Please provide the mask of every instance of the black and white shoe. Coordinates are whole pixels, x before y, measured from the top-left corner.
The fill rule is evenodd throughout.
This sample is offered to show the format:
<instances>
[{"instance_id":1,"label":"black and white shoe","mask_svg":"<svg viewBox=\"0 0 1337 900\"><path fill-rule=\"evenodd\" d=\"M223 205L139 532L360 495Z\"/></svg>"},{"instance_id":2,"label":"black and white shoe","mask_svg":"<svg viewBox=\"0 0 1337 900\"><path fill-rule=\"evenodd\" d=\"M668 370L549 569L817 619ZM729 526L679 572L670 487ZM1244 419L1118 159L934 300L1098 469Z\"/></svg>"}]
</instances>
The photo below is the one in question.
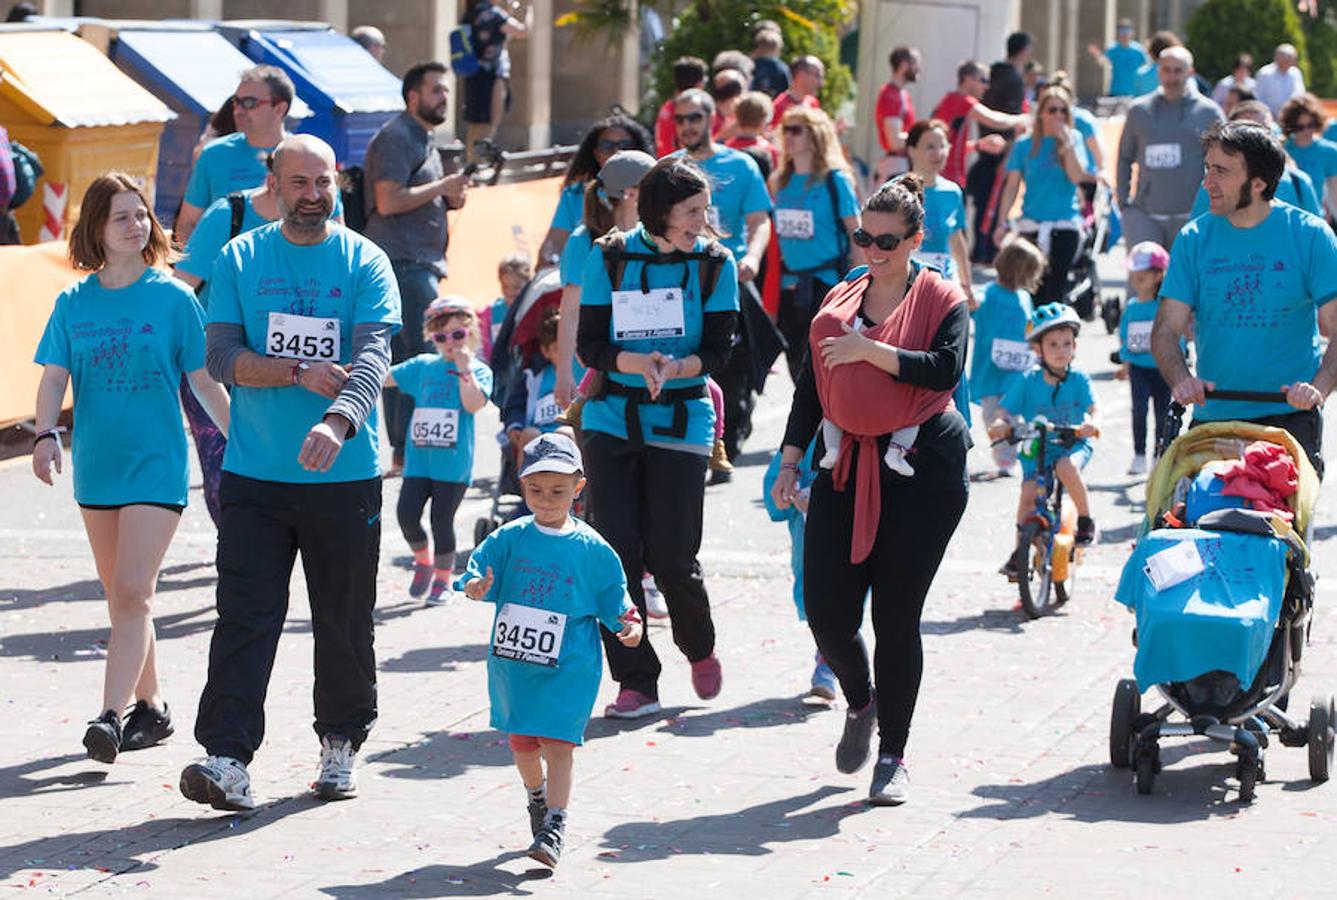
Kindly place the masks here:
<instances>
[{"instance_id":1,"label":"black and white shoe","mask_svg":"<svg viewBox=\"0 0 1337 900\"><path fill-rule=\"evenodd\" d=\"M549 814L544 824L535 837L528 851L529 857L551 868L555 868L560 858L564 841L564 833L565 821L564 816L557 814Z\"/></svg>"},{"instance_id":2,"label":"black and white shoe","mask_svg":"<svg viewBox=\"0 0 1337 900\"><path fill-rule=\"evenodd\" d=\"M357 788L356 778L354 770L356 753L348 739L341 736L330 734L321 738L321 753L318 777L311 787L313 794L318 798L324 800L339 800L350 799L356 796Z\"/></svg>"},{"instance_id":3,"label":"black and white shoe","mask_svg":"<svg viewBox=\"0 0 1337 900\"><path fill-rule=\"evenodd\" d=\"M143 700L139 700L124 721L122 738L120 747L121 751L133 751L147 748L160 743L173 735L174 731L168 706L164 702L162 710L155 709Z\"/></svg>"},{"instance_id":4,"label":"black and white shoe","mask_svg":"<svg viewBox=\"0 0 1337 900\"><path fill-rule=\"evenodd\" d=\"M179 786L182 794L188 799L224 811L250 811L256 807L251 793L249 775L245 765L237 759L224 756L209 756L203 762L190 764L181 773Z\"/></svg>"},{"instance_id":5,"label":"black and white shoe","mask_svg":"<svg viewBox=\"0 0 1337 900\"><path fill-rule=\"evenodd\" d=\"M530 797L528 801L528 811L531 827L531 836L537 838L544 826L547 816L548 808L544 800L540 800Z\"/></svg>"},{"instance_id":6,"label":"black and white shoe","mask_svg":"<svg viewBox=\"0 0 1337 900\"><path fill-rule=\"evenodd\" d=\"M122 732L120 717L114 710L108 710L96 719L89 722L82 742L89 758L107 764L114 763L121 748Z\"/></svg>"},{"instance_id":7,"label":"black and white shoe","mask_svg":"<svg viewBox=\"0 0 1337 900\"><path fill-rule=\"evenodd\" d=\"M877 722L876 695L870 692L869 702L862 710L847 710L842 736L835 751L836 767L839 772L849 774L856 772L865 764L869 756L872 737Z\"/></svg>"},{"instance_id":8,"label":"black and white shoe","mask_svg":"<svg viewBox=\"0 0 1337 900\"><path fill-rule=\"evenodd\" d=\"M908 772L902 759L894 756L881 755L876 763L873 774L868 801L871 806L897 806L907 802L909 795L909 783Z\"/></svg>"}]
</instances>

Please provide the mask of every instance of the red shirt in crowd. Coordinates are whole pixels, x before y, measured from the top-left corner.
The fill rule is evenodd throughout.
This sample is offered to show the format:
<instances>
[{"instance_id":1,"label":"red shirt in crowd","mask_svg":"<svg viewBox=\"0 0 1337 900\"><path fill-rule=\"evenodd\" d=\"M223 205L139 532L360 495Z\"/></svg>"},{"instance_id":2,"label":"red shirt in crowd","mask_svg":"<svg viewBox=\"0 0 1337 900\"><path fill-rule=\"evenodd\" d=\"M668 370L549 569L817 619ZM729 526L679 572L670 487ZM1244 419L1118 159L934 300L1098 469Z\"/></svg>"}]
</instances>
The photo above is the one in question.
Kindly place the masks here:
<instances>
[{"instance_id":1,"label":"red shirt in crowd","mask_svg":"<svg viewBox=\"0 0 1337 900\"><path fill-rule=\"evenodd\" d=\"M758 136L736 136L727 140L726 145L735 149L743 149L751 147L757 147L767 152L770 157L773 171L778 168L779 160L779 151L777 147L764 137Z\"/></svg>"},{"instance_id":2,"label":"red shirt in crowd","mask_svg":"<svg viewBox=\"0 0 1337 900\"><path fill-rule=\"evenodd\" d=\"M784 112L791 107L800 105L816 109L821 109L819 99L813 95L806 95L800 100L787 90L775 98L773 105L773 117L771 121L771 128L778 127L781 122Z\"/></svg>"},{"instance_id":3,"label":"red shirt in crowd","mask_svg":"<svg viewBox=\"0 0 1337 900\"><path fill-rule=\"evenodd\" d=\"M661 107L657 116L655 130L656 155L663 158L678 148L674 115L676 97L667 100Z\"/></svg>"},{"instance_id":4,"label":"red shirt in crowd","mask_svg":"<svg viewBox=\"0 0 1337 900\"><path fill-rule=\"evenodd\" d=\"M965 162L969 152L968 142L971 110L979 103L979 99L961 92L953 91L946 94L932 112L931 118L941 120L949 126L949 138L951 145L947 161L941 175L964 188L966 171Z\"/></svg>"},{"instance_id":5,"label":"red shirt in crowd","mask_svg":"<svg viewBox=\"0 0 1337 900\"><path fill-rule=\"evenodd\" d=\"M875 114L879 141L884 151L890 153L891 149L884 132L883 123L888 118L901 118L901 130L908 131L915 121L915 112L910 94L903 88L897 87L894 83L889 81L882 88L878 95Z\"/></svg>"}]
</instances>

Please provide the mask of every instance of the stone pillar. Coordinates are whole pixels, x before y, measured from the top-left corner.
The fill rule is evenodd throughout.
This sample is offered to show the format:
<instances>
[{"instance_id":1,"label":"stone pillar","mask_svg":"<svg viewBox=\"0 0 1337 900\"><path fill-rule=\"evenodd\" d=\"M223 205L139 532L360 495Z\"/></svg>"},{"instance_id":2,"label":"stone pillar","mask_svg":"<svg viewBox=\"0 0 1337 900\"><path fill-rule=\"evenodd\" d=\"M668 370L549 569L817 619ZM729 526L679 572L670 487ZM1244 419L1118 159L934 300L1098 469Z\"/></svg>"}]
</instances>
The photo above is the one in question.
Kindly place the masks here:
<instances>
[{"instance_id":1,"label":"stone pillar","mask_svg":"<svg viewBox=\"0 0 1337 900\"><path fill-rule=\"evenodd\" d=\"M1078 57L1078 65L1074 73L1079 97L1084 101L1089 102L1105 93L1108 87L1107 70L1092 59L1086 48L1092 43L1103 49L1114 41L1119 10L1116 0L1083 0L1085 15L1076 18Z\"/></svg>"},{"instance_id":2,"label":"stone pillar","mask_svg":"<svg viewBox=\"0 0 1337 900\"><path fill-rule=\"evenodd\" d=\"M347 34L349 30L348 14L349 0L318 0L318 19L330 25L338 31ZM194 0L194 2L216 2L216 0Z\"/></svg>"}]
</instances>

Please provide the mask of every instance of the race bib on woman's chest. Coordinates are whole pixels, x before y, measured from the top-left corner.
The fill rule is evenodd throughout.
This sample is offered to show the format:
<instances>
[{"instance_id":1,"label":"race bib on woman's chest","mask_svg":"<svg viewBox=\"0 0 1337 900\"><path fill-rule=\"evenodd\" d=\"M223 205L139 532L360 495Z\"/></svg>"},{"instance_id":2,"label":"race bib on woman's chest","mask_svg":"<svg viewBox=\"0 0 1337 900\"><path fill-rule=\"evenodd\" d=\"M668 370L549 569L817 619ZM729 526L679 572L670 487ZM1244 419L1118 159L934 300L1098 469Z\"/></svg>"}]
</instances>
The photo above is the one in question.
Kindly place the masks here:
<instances>
[{"instance_id":1,"label":"race bib on woman's chest","mask_svg":"<svg viewBox=\"0 0 1337 900\"><path fill-rule=\"evenodd\" d=\"M685 323L683 291L679 288L657 288L647 292L635 291L613 291L612 296L614 341L619 342L638 339L683 337L685 333Z\"/></svg>"},{"instance_id":2,"label":"race bib on woman's chest","mask_svg":"<svg viewBox=\"0 0 1337 900\"><path fill-rule=\"evenodd\" d=\"M777 233L780 238L799 240L809 240L813 238L815 232L813 211L804 209L777 209L775 212Z\"/></svg>"}]
</instances>

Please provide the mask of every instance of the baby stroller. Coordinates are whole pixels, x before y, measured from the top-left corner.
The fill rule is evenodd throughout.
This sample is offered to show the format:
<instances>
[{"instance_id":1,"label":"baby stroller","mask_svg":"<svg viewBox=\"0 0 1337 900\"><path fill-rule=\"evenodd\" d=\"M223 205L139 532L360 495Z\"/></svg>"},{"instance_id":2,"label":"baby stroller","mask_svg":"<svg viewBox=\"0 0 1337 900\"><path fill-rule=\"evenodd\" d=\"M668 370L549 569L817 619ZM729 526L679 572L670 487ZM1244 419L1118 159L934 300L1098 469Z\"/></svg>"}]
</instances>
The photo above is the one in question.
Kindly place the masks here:
<instances>
[{"instance_id":1,"label":"baby stroller","mask_svg":"<svg viewBox=\"0 0 1337 900\"><path fill-rule=\"evenodd\" d=\"M1309 774L1315 783L1328 780L1334 753L1334 700L1331 694L1313 700L1306 723L1287 713L1289 694L1297 679L1315 591L1307 547L1320 482L1303 449L1286 430L1245 422L1206 423L1173 440L1164 450L1147 484L1147 511L1142 533L1121 578L1115 598L1137 613L1135 679L1121 679L1114 694L1110 731L1110 756L1113 767L1135 770L1137 792L1148 795L1161 768L1159 739L1200 735L1226 744L1235 756L1240 801L1249 802L1265 777L1264 754L1273 735L1286 747L1308 747ZM1239 498L1207 495L1201 485L1215 483L1218 461L1241 459L1247 446L1258 441L1279 445L1296 469L1295 491L1285 501L1290 514L1243 508ZM1276 401L1280 394L1214 391L1207 397L1227 400ZM1165 702L1151 713L1141 711L1141 689L1153 686ZM1165 441L1179 433L1184 409L1174 404Z\"/></svg>"},{"instance_id":2,"label":"baby stroller","mask_svg":"<svg viewBox=\"0 0 1337 900\"><path fill-rule=\"evenodd\" d=\"M524 383L524 369L531 367L542 360L538 342L538 329L545 315L560 305L562 293L559 271L554 267L539 272L522 290L520 295L510 309L499 333L489 362L494 374L494 401L498 407L503 406L507 394L513 387ZM489 514L475 521L474 538L476 546L493 531L512 518L520 511L522 501L514 452L504 433L497 434L501 460L500 472L493 486Z\"/></svg>"},{"instance_id":3,"label":"baby stroller","mask_svg":"<svg viewBox=\"0 0 1337 900\"><path fill-rule=\"evenodd\" d=\"M1109 187L1097 182L1092 188L1089 203L1084 204L1082 238L1077 257L1068 274L1068 285L1063 301L1073 307L1083 321L1093 321L1097 313L1097 302L1100 297L1097 263L1098 257L1109 251L1121 238L1121 222ZM1100 310L1104 314L1103 303Z\"/></svg>"}]
</instances>

